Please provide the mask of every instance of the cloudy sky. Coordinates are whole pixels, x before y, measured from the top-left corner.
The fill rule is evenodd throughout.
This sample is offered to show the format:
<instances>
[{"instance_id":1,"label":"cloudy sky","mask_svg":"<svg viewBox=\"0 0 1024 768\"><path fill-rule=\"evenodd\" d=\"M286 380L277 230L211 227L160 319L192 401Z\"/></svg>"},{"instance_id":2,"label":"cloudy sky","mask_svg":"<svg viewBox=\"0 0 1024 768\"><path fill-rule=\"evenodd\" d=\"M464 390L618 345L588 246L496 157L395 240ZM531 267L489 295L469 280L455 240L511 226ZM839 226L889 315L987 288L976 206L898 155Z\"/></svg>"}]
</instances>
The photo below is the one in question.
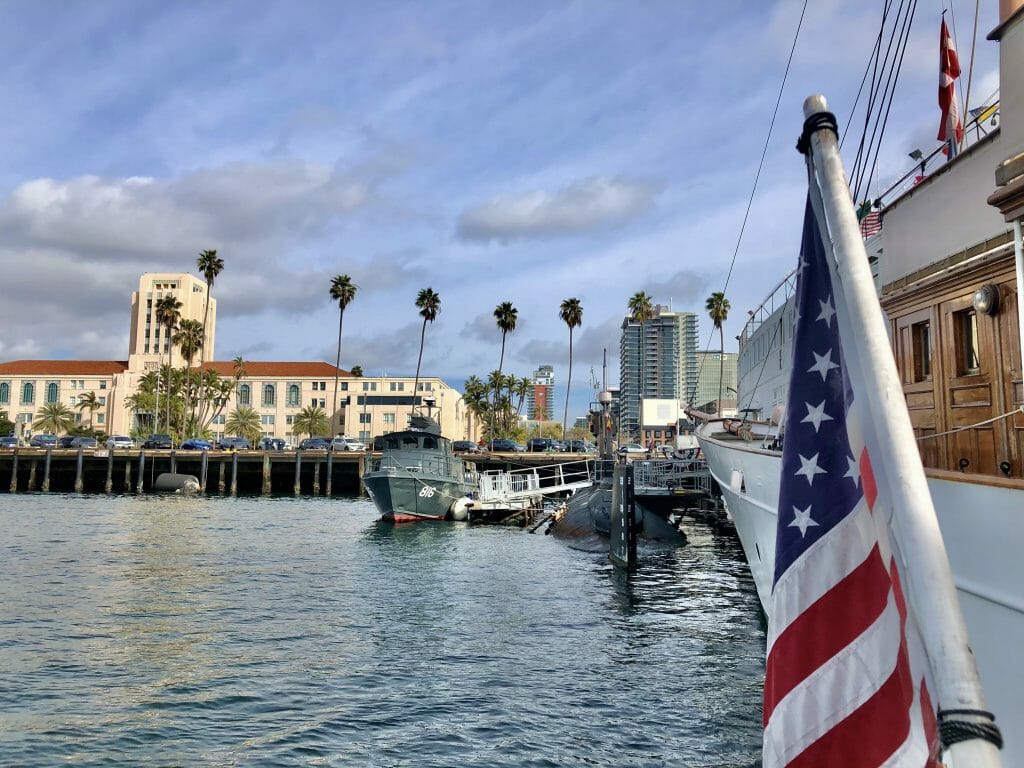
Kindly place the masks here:
<instances>
[{"instance_id":1,"label":"cloudy sky","mask_svg":"<svg viewBox=\"0 0 1024 768\"><path fill-rule=\"evenodd\" d=\"M528 376L539 364L551 364L564 385L569 333L557 316L561 300L578 296L584 308L583 328L576 330L572 412L583 413L607 348L611 384L617 384L619 329L629 295L645 289L655 301L702 313L706 296L724 288L734 310L726 326L726 348L734 350L743 317L795 263L805 182L801 159L793 149L805 95L822 91L844 124L877 34L882 2L813 0L809 6L743 240L739 233L803 2L781 1L514 2L187 2L10 0L0 32L0 275L0 360L35 358L126 359L130 295L144 271L193 271L200 250L216 248L226 265L213 290L219 302L216 358L334 361L338 311L327 295L332 275L349 273L360 289L346 316L342 366L361 365L368 375L414 373L421 325L413 300L428 285L441 295L443 310L428 332L423 368L460 389L466 377L497 368L501 340L491 312L503 300L517 306L520 323L507 342L505 371ZM910 149L936 147L939 4L919 10L877 171L882 187L908 170ZM995 93L997 50L984 36L997 24L993 6L979 20L971 107ZM975 5L966 3L954 21L966 80ZM701 346L719 346L709 321L701 320ZM738 241L737 265L725 284Z\"/></svg>"}]
</instances>

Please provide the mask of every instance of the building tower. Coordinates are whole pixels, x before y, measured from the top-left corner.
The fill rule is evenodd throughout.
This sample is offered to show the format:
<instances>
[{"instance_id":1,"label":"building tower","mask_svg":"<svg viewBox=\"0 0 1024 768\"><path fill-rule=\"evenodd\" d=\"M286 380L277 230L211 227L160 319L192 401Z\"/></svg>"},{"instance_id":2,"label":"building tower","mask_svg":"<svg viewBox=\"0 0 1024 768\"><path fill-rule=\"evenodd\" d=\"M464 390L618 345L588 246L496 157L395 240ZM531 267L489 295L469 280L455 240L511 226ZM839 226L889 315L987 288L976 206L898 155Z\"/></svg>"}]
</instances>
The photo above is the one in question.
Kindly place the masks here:
<instances>
[{"instance_id":1,"label":"building tower","mask_svg":"<svg viewBox=\"0 0 1024 768\"><path fill-rule=\"evenodd\" d=\"M677 312L657 304L654 308L654 317L643 324L643 383L639 379L641 374L640 357L640 325L627 317L623 320L620 341L620 387L621 391L619 431L619 442L627 440L639 431L640 398L674 399L682 406L688 404L695 392L697 381L698 317L694 312Z\"/></svg>"},{"instance_id":2,"label":"building tower","mask_svg":"<svg viewBox=\"0 0 1024 768\"><path fill-rule=\"evenodd\" d=\"M132 303L129 348L129 367L134 370L142 369L155 370L163 354L165 362L170 346L165 328L157 321L156 312L157 302L165 295L172 294L181 302L180 315L182 320L189 319L202 323L207 290L206 282L187 273L145 273L140 277L139 290L132 293ZM216 299L210 298L203 357L207 360L215 360L214 345L216 321Z\"/></svg>"},{"instance_id":3,"label":"building tower","mask_svg":"<svg viewBox=\"0 0 1024 768\"><path fill-rule=\"evenodd\" d=\"M553 421L553 400L555 380L553 367L549 365L541 365L533 374L532 386L527 395L527 410L529 419L537 421Z\"/></svg>"},{"instance_id":4,"label":"building tower","mask_svg":"<svg viewBox=\"0 0 1024 768\"><path fill-rule=\"evenodd\" d=\"M721 372L722 381L721 394L723 401L736 399L738 372L738 354L734 352L721 352L712 350L707 352L697 352L696 356L698 363L698 380L693 405L698 409L718 399L719 395L719 377Z\"/></svg>"}]
</instances>

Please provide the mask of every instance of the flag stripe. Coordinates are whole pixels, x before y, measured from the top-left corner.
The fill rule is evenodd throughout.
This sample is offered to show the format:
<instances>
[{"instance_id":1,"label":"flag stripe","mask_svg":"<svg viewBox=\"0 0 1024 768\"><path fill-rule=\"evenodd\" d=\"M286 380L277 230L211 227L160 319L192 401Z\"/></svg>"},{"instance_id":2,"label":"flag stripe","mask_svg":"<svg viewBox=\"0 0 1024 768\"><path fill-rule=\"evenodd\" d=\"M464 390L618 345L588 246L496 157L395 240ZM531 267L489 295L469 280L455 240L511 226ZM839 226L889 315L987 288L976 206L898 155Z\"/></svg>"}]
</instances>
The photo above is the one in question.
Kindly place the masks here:
<instances>
[{"instance_id":1,"label":"flag stripe","mask_svg":"<svg viewBox=\"0 0 1024 768\"><path fill-rule=\"evenodd\" d=\"M891 593L883 612L867 631L809 676L778 703L765 727L764 744L765 765L784 765L845 720L873 698L891 676L896 665L901 644L899 612Z\"/></svg>"},{"instance_id":2,"label":"flag stripe","mask_svg":"<svg viewBox=\"0 0 1024 768\"><path fill-rule=\"evenodd\" d=\"M768 637L768 650L770 654L776 640L797 617L825 595L851 571L866 559L877 542L874 523L866 504L862 501L849 517L834 529L843 535L827 537L816 542L799 561L792 566L780 579L774 590L772 611ZM800 589L792 588L790 583L800 583Z\"/></svg>"},{"instance_id":3,"label":"flag stripe","mask_svg":"<svg viewBox=\"0 0 1024 768\"><path fill-rule=\"evenodd\" d=\"M789 764L794 768L819 768L823 766L847 768L878 766L903 745L910 729L909 713L904 703L913 698L913 687L905 649L900 649L899 662L887 681L866 703L816 741Z\"/></svg>"},{"instance_id":4,"label":"flag stripe","mask_svg":"<svg viewBox=\"0 0 1024 768\"><path fill-rule=\"evenodd\" d=\"M779 637L772 648L765 685L764 721L767 721L778 702L796 686L834 655L853 642L877 620L886 607L889 583L889 574L876 545L862 564L853 570L826 595L800 614ZM818 637L818 642L810 644L806 641L811 637Z\"/></svg>"}]
</instances>

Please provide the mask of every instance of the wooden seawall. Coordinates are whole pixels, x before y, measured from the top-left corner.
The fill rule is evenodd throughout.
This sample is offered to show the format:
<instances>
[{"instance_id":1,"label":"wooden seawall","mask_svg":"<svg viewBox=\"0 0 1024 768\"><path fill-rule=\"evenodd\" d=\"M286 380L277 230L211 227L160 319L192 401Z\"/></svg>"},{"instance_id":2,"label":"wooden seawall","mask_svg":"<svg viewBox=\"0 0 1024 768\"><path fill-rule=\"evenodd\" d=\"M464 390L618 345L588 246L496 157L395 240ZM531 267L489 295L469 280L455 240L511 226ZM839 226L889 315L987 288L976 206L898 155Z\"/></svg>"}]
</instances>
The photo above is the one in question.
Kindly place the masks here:
<instances>
[{"instance_id":1,"label":"wooden seawall","mask_svg":"<svg viewBox=\"0 0 1024 768\"><path fill-rule=\"evenodd\" d=\"M88 451L22 448L0 451L0 490L10 492L149 493L156 477L165 471L193 475L200 480L201 492L212 495L306 495L347 496L359 494L367 454L320 451L247 451L241 452L162 450L88 450Z\"/></svg>"}]
</instances>

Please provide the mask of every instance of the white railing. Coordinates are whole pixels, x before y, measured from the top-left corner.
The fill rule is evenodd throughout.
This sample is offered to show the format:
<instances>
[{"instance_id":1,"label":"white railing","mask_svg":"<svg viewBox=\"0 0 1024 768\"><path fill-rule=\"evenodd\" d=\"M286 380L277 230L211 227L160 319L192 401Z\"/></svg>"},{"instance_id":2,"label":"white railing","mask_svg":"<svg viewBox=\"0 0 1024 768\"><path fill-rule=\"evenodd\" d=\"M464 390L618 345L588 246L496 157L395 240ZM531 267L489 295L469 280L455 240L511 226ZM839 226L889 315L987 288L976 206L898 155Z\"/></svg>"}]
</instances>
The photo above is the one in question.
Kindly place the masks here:
<instances>
[{"instance_id":1,"label":"white railing","mask_svg":"<svg viewBox=\"0 0 1024 768\"><path fill-rule=\"evenodd\" d=\"M493 470L480 473L479 480L480 500L485 501L504 501L567 491L586 486L593 482L594 468L592 461L576 461L566 463L504 471Z\"/></svg>"}]
</instances>

